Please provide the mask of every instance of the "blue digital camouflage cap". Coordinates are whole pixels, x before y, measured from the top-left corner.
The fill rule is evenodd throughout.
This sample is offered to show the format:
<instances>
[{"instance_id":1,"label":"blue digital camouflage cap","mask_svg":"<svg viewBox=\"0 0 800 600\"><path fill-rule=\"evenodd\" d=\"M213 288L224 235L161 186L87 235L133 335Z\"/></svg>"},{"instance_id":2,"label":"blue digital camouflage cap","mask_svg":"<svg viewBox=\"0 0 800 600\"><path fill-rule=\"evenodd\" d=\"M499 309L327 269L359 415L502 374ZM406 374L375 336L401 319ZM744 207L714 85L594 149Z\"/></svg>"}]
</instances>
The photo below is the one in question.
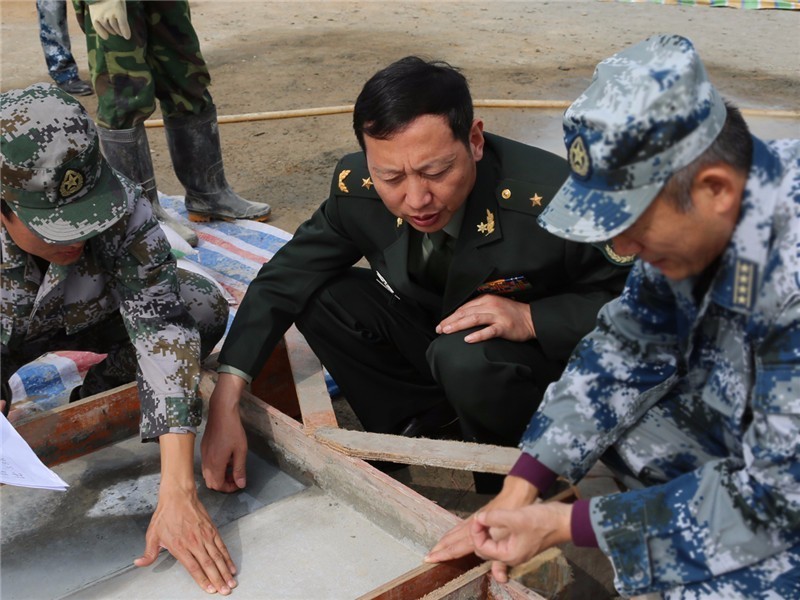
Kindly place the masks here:
<instances>
[{"instance_id":1,"label":"blue digital camouflage cap","mask_svg":"<svg viewBox=\"0 0 800 600\"><path fill-rule=\"evenodd\" d=\"M723 127L727 113L724 101L709 81L704 67L693 45L688 39L675 35L658 35L630 47L599 63L589 87L565 112L563 120L564 137L571 171L570 176L539 218L539 223L547 230L563 238L583 242L596 242L611 239L632 225L650 204L673 173L689 164L711 145Z\"/></svg>"},{"instance_id":2,"label":"blue digital camouflage cap","mask_svg":"<svg viewBox=\"0 0 800 600\"><path fill-rule=\"evenodd\" d=\"M109 228L125 214L129 196L134 197L135 185L127 179L119 177L108 165L100 153L99 141L93 122L77 100L53 85L40 83L21 90L11 90L0 95L0 145L2 157L2 196L17 217L38 236L52 243L72 243L87 239Z\"/></svg>"}]
</instances>

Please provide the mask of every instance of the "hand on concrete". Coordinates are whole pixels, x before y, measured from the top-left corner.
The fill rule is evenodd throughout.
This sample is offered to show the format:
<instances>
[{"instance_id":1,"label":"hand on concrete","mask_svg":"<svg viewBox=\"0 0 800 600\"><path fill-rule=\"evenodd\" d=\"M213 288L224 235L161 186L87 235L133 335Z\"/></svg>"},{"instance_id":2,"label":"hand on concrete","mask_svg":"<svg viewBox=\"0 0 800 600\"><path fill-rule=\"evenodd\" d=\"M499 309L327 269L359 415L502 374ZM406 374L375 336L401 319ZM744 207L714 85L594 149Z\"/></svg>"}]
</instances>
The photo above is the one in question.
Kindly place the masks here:
<instances>
[{"instance_id":1,"label":"hand on concrete","mask_svg":"<svg viewBox=\"0 0 800 600\"><path fill-rule=\"evenodd\" d=\"M161 547L167 549L187 570L199 586L206 592L228 595L237 584L233 576L236 572L236 568L218 531L198 497L194 486L189 490L171 486L162 478L158 505L148 528L146 536L146 547L143 555L135 560L134 564L139 567L151 565L156 559Z\"/></svg>"},{"instance_id":2,"label":"hand on concrete","mask_svg":"<svg viewBox=\"0 0 800 600\"><path fill-rule=\"evenodd\" d=\"M146 547L143 555L134 561L135 566L142 567L150 565L156 560L160 548L165 548L186 568L200 587L208 593L230 594L236 583L233 577L236 568L218 531L198 497L195 483L193 462L195 435L191 433L168 433L160 436L161 476L158 505L146 533Z\"/></svg>"},{"instance_id":3,"label":"hand on concrete","mask_svg":"<svg viewBox=\"0 0 800 600\"><path fill-rule=\"evenodd\" d=\"M128 21L125 0L99 0L88 5L92 24L96 32L103 39L107 41L110 35L117 35L122 37L127 40L131 38L131 33Z\"/></svg>"},{"instance_id":4,"label":"hand on concrete","mask_svg":"<svg viewBox=\"0 0 800 600\"><path fill-rule=\"evenodd\" d=\"M475 551L474 542L471 535L471 527L476 515L473 515L446 533L425 557L424 561L430 563L437 563L462 557ZM507 476L504 481L503 487L500 493L485 506L479 513L495 509L516 509L532 503L538 495L537 488L524 479L513 476Z\"/></svg>"},{"instance_id":5,"label":"hand on concrete","mask_svg":"<svg viewBox=\"0 0 800 600\"><path fill-rule=\"evenodd\" d=\"M548 548L571 540L571 506L563 503L554 502L533 504L512 510L500 509L485 510L476 514L470 525L470 536L477 555L486 560L493 560L492 573L497 581L504 583L508 580L507 566L514 566L527 561Z\"/></svg>"},{"instance_id":6,"label":"hand on concrete","mask_svg":"<svg viewBox=\"0 0 800 600\"><path fill-rule=\"evenodd\" d=\"M232 492L246 487L246 470L247 440L239 413L239 401L246 382L238 376L221 372L216 386L209 400L209 408L207 421L201 444L202 472L207 488L224 492Z\"/></svg>"},{"instance_id":7,"label":"hand on concrete","mask_svg":"<svg viewBox=\"0 0 800 600\"><path fill-rule=\"evenodd\" d=\"M490 294L485 294L467 302L453 313L439 323L435 332L442 334L450 334L467 329L481 326L485 327L468 335L463 339L470 344L498 337L512 341L521 342L536 338L536 334L529 305L496 295Z\"/></svg>"}]
</instances>

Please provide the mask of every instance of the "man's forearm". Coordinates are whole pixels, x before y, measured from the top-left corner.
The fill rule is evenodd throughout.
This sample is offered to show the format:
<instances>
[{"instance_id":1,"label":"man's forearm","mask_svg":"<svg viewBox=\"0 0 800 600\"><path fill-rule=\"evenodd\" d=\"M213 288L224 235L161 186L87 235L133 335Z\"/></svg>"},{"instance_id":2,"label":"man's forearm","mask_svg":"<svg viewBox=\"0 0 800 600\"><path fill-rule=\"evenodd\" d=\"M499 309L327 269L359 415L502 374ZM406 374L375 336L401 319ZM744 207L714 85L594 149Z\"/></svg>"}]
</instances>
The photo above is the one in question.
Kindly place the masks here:
<instances>
[{"instance_id":1,"label":"man's forearm","mask_svg":"<svg viewBox=\"0 0 800 600\"><path fill-rule=\"evenodd\" d=\"M170 433L159 436L161 460L161 492L185 492L194 493L196 489L194 474L194 449L195 435L191 433L180 434L176 433Z\"/></svg>"}]
</instances>

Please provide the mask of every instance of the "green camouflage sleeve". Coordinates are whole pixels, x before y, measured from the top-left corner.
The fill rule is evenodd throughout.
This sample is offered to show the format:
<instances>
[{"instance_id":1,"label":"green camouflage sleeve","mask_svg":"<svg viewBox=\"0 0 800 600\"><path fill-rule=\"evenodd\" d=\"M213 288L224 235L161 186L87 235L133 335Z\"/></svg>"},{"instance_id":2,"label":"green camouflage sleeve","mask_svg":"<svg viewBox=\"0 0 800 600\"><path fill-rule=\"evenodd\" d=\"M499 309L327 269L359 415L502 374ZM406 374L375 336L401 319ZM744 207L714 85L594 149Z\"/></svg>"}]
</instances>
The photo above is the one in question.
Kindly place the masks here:
<instances>
[{"instance_id":1,"label":"green camouflage sleeve","mask_svg":"<svg viewBox=\"0 0 800 600\"><path fill-rule=\"evenodd\" d=\"M137 376L142 410L140 434L143 440L150 440L166 433L194 432L201 420L202 405L197 393L200 370L200 338L195 324L181 300L176 263L167 240L145 200L140 198L131 218L122 224L119 231L103 240L110 245L108 255L115 256L116 291L120 298L120 310L137 354L138 363Z\"/></svg>"}]
</instances>

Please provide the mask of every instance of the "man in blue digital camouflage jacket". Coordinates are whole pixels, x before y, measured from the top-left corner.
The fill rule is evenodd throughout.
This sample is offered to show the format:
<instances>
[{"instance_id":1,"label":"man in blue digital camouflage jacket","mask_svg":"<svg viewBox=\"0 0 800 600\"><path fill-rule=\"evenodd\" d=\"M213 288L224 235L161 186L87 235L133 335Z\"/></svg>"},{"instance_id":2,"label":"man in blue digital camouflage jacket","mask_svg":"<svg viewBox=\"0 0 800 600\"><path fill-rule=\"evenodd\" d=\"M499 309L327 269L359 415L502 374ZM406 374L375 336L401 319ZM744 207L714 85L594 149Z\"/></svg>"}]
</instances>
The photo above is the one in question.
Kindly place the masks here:
<instances>
[{"instance_id":1,"label":"man in blue digital camouflage jacket","mask_svg":"<svg viewBox=\"0 0 800 600\"><path fill-rule=\"evenodd\" d=\"M616 588L625 595L662 591L666 598L800 598L800 192L800 140L763 141L751 136L739 112L719 98L689 40L676 36L655 36L599 63L591 87L565 112L564 127L572 174L540 218L547 230L576 242L612 238L615 252L640 255L621 296L601 310L596 329L581 341L561 379L550 386L522 441L523 453L507 477L501 494L467 523L448 533L427 557L433 563L473 551L495 561L495 576L505 579L505 565L518 563L548 547L568 540L582 546L599 546L614 564ZM529 504L560 475L576 482L600 459L619 474L629 491L567 504Z\"/></svg>"}]
</instances>

